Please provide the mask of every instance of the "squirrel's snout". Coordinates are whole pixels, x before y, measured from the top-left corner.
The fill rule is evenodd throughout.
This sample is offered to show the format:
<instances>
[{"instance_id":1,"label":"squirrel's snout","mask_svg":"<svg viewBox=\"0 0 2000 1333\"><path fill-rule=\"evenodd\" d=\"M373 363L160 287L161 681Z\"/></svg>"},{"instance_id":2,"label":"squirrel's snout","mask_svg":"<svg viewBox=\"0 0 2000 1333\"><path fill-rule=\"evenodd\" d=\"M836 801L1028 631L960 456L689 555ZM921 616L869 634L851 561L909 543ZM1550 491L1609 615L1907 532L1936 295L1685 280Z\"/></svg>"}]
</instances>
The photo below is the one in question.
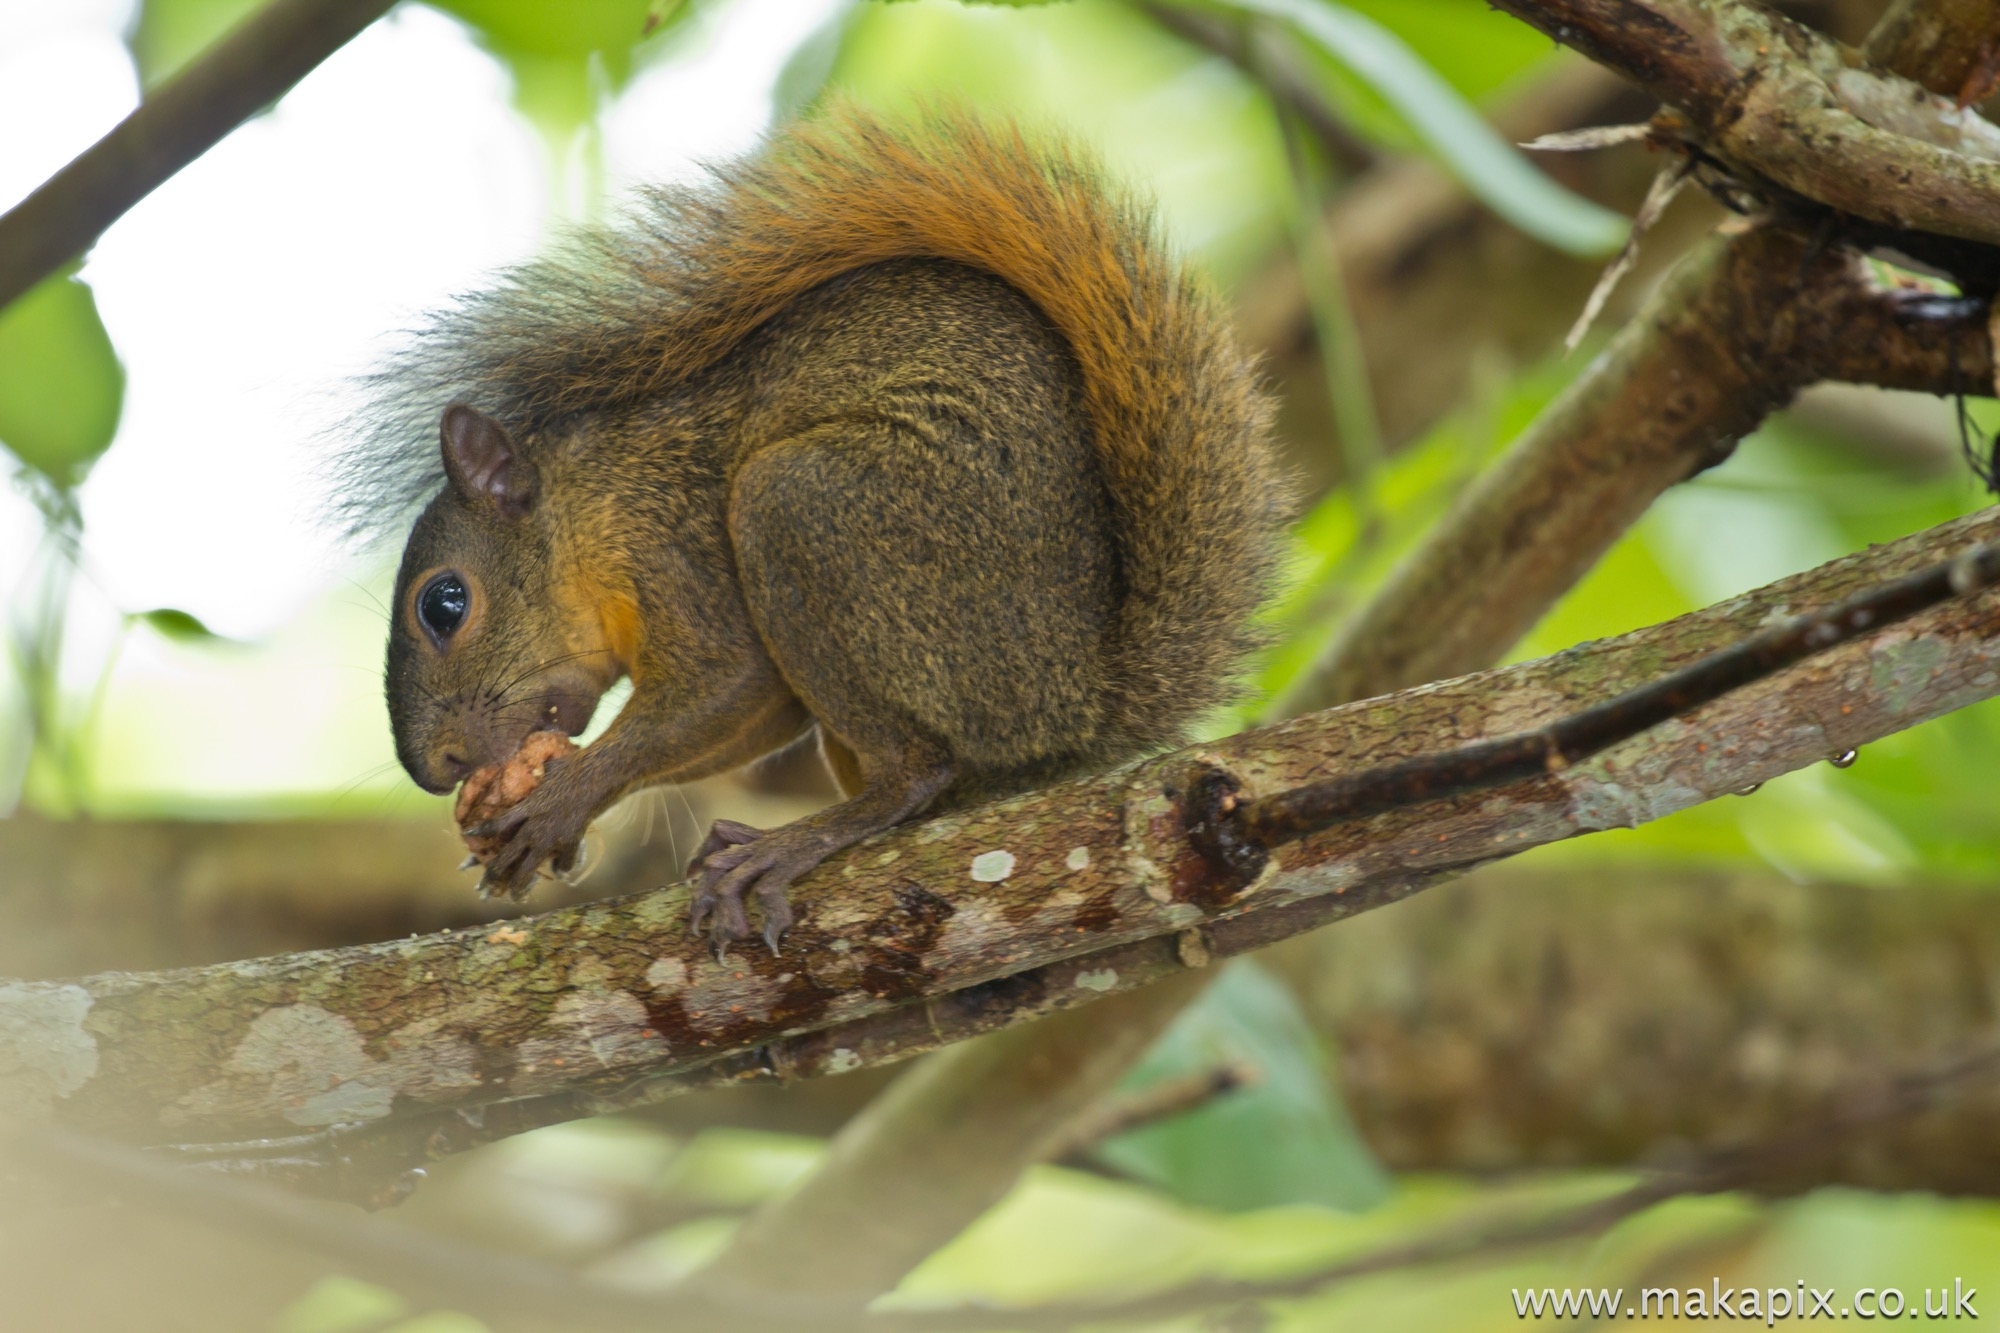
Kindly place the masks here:
<instances>
[{"instance_id":1,"label":"squirrel's snout","mask_svg":"<svg viewBox=\"0 0 2000 1333\"><path fill-rule=\"evenodd\" d=\"M493 751L504 753L504 748L491 743L491 738L481 735L468 735L464 727L447 725L429 737L411 736L410 743L399 746L399 756L405 769L420 788L432 794L448 794L476 769L487 763L496 762Z\"/></svg>"},{"instance_id":2,"label":"squirrel's snout","mask_svg":"<svg viewBox=\"0 0 2000 1333\"><path fill-rule=\"evenodd\" d=\"M418 762L405 761L404 767L416 785L430 794L441 795L449 793L476 767L466 762L455 754L445 756L430 757Z\"/></svg>"}]
</instances>

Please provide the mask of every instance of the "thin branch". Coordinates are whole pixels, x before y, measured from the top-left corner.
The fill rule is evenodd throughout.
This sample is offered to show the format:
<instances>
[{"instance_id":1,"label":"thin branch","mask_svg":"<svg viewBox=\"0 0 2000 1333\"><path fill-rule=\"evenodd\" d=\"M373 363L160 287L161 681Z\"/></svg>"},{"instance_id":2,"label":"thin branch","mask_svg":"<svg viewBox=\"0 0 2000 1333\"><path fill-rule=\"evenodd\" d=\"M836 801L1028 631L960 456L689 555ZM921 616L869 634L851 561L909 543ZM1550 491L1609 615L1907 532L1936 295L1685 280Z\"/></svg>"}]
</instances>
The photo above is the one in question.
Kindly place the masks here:
<instances>
[{"instance_id":1,"label":"thin branch","mask_svg":"<svg viewBox=\"0 0 2000 1333\"><path fill-rule=\"evenodd\" d=\"M157 89L117 126L0 218L0 309L88 249L127 210L265 106L269 105L387 10L394 0L275 0Z\"/></svg>"},{"instance_id":2,"label":"thin branch","mask_svg":"<svg viewBox=\"0 0 2000 1333\"><path fill-rule=\"evenodd\" d=\"M1111 1139L1130 1132L1160 1124L1205 1107L1229 1094L1257 1084L1262 1076L1257 1066L1244 1062L1227 1062L1188 1074L1163 1080L1134 1092L1103 1099L1067 1129L1062 1140L1047 1155L1057 1161L1081 1159Z\"/></svg>"},{"instance_id":3,"label":"thin branch","mask_svg":"<svg viewBox=\"0 0 2000 1333\"><path fill-rule=\"evenodd\" d=\"M1641 243L1679 193L1694 169L1691 161L1682 161L1663 168L1656 176L1633 219L1626 239L1618 253L1604 271L1564 340L1565 351L1573 351L1592 327L1613 290L1636 263Z\"/></svg>"}]
</instances>

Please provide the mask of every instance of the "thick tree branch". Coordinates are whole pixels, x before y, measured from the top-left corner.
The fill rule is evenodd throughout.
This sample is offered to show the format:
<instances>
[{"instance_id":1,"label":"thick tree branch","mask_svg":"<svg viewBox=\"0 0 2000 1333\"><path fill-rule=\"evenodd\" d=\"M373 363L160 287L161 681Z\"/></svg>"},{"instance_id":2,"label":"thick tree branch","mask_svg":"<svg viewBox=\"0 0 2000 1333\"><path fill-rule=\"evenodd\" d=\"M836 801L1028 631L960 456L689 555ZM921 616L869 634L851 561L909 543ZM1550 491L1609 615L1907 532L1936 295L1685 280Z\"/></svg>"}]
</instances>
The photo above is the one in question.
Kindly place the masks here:
<instances>
[{"instance_id":1,"label":"thick tree branch","mask_svg":"<svg viewBox=\"0 0 2000 1333\"><path fill-rule=\"evenodd\" d=\"M1542 245L1485 209L1439 167L1421 156L1387 160L1336 196L1327 213L1325 245L1341 262L1343 282L1368 356L1370 382L1385 444L1398 449L1455 409L1473 389L1476 364L1533 365L1555 348L1597 280L1601 266ZM1336 426L1329 418L1303 285L1291 254L1281 252L1239 292L1239 325L1284 386L1284 437L1294 442L1294 461L1317 486L1334 481ZM1552 132L1642 120L1654 110L1654 100L1608 71L1577 58L1492 109L1495 130L1512 141L1527 141ZM1593 152L1543 156L1536 164L1572 190L1628 215L1637 209L1659 167L1658 153L1635 144ZM1676 257L1714 222L1715 208L1700 192L1687 191L1647 237L1633 275L1611 295L1606 318L1620 323ZM1882 5L1848 0L1838 4L1787 4L1782 9L1847 41L1861 42Z\"/></svg>"},{"instance_id":2,"label":"thick tree branch","mask_svg":"<svg viewBox=\"0 0 2000 1333\"><path fill-rule=\"evenodd\" d=\"M1982 317L1968 304L1903 332L1909 299L1878 291L1858 258L1844 250L1816 250L1812 239L1782 226L1759 226L1738 237L1710 241L1682 263L1606 350L1457 502L1451 514L1399 568L1368 610L1343 627L1322 667L1303 681L1285 707L1296 712L1474 669L1529 630L1667 488L1726 457L1738 440L1830 365L1867 371L1870 344L1845 344L1847 320L1859 317L1883 340L1882 378L1904 378L1912 369L1942 371L1944 385L1990 380L1991 352Z\"/></svg>"},{"instance_id":3,"label":"thick tree branch","mask_svg":"<svg viewBox=\"0 0 2000 1333\"><path fill-rule=\"evenodd\" d=\"M2000 582L2000 547L1980 546L1952 560L1863 591L1838 604L1786 620L1690 664L1540 727L1455 750L1416 756L1254 798L1241 791L1232 776L1217 772L1198 781L1189 803L1204 812L1190 837L1215 868L1248 884L1265 871L1272 849L1333 826L1427 801L1485 791L1545 773L1560 772L1674 718L1834 646Z\"/></svg>"},{"instance_id":4,"label":"thick tree branch","mask_svg":"<svg viewBox=\"0 0 2000 1333\"><path fill-rule=\"evenodd\" d=\"M1873 30L1863 53L1870 61L1895 68L1897 72L1933 91L1952 94L1961 105L1985 100L1993 90L1983 82L1994 77L1995 52L2000 49L2000 10L1989 0L1895 0Z\"/></svg>"},{"instance_id":5,"label":"thick tree branch","mask_svg":"<svg viewBox=\"0 0 2000 1333\"><path fill-rule=\"evenodd\" d=\"M807 881L795 951L716 962L685 934L683 888L563 910L513 925L242 964L0 987L0 1091L7 1113L144 1139L236 1138L562 1093L624 1104L672 1091L676 1081L840 1071L949 1040L952 1021L974 1028L1073 1005L1405 895L1455 868L1589 830L1644 821L1842 751L2000 690L2000 599L1981 594L1824 655L1560 775L1331 829L1281 852L1275 875L1246 897L1218 883L1186 841L1180 793L1195 757L1185 754L887 834L830 863ZM1721 606L1595 648L1254 731L1213 746L1197 762L1234 773L1250 793L1279 790L1341 770L1536 726L1742 637L1778 610L1821 605L2000 533L2000 512L1991 511L1822 568Z\"/></svg>"},{"instance_id":6,"label":"thick tree branch","mask_svg":"<svg viewBox=\"0 0 2000 1333\"><path fill-rule=\"evenodd\" d=\"M1845 320L1859 317L1876 336L1895 331L1901 298L1881 292L1854 256L1777 225L1759 225L1737 236L1716 236L1683 261L1612 342L1464 496L1363 612L1344 626L1322 663L1283 704L1300 712L1479 668L1529 630L1666 488L1728 456L1735 443L1801 388L1835 373L1896 381L1915 366L1946 370L1949 384L1991 367L1992 347L1960 311L1946 319L1957 331L1886 340L1882 362L1869 363L1866 343L1844 341ZM1867 52L1889 70L1942 73L1934 31L1903 16L1901 28L1871 34Z\"/></svg>"},{"instance_id":7,"label":"thick tree branch","mask_svg":"<svg viewBox=\"0 0 2000 1333\"><path fill-rule=\"evenodd\" d=\"M271 0L270 4L150 94L136 111L0 218L0 308L7 305L94 244L107 228L142 198L279 96L390 8L394 0Z\"/></svg>"},{"instance_id":8,"label":"thick tree branch","mask_svg":"<svg viewBox=\"0 0 2000 1333\"><path fill-rule=\"evenodd\" d=\"M1495 0L1499 7L1631 79L1677 109L1703 150L1740 172L1885 227L1926 232L1990 244L2000 242L2000 130L1955 103L1957 87L1931 94L1908 80L1855 67L1836 42L1745 0L1710 5L1699 0ZM1926 40L1908 25L1872 48L1887 51L1899 40Z\"/></svg>"},{"instance_id":9,"label":"thick tree branch","mask_svg":"<svg viewBox=\"0 0 2000 1333\"><path fill-rule=\"evenodd\" d=\"M1474 1173L1666 1166L1735 1143L1772 1140L1811 1118L1834 1088L1975 1045L1993 1026L1987 978L2000 974L2000 893L1934 876L1903 883L1799 881L1774 871L1677 864L1606 848L1604 856L1517 858L1479 870L1392 910L1285 941L1257 956L1290 984L1314 1024L1338 1049L1342 1098L1373 1153L1393 1171ZM1784 1194L1832 1184L1884 1191L2000 1196L2000 1080L1967 1087L1920 1118L1828 1144L1756 1186ZM838 1131L894 1066L837 1079L704 1090L654 1106L644 1115L680 1136L722 1124L825 1137ZM1979 793L1964 792L1931 816L1953 829L1978 818ZM1114 1093L1071 1129L1081 1139L1134 1103ZM1823 774L1835 801L1877 765L1868 749L1850 774ZM1786 796L1760 793L1740 807L1746 816Z\"/></svg>"},{"instance_id":10,"label":"thick tree branch","mask_svg":"<svg viewBox=\"0 0 2000 1333\"><path fill-rule=\"evenodd\" d=\"M2000 974L2000 898L1985 885L1932 880L1898 886L1798 882L1773 872L1656 865L1626 857L1564 866L1533 858L1493 866L1397 910L1289 942L1261 956L1291 983L1317 1027L1338 1044L1344 1100L1369 1146L1394 1170L1493 1172L1678 1164L1685 1155L1778 1138L1813 1117L1837 1087L1861 1085L1880 1071L1942 1059L1991 1037L1990 977ZM1969 1086L1922 1117L1853 1139L1830 1139L1759 1178L1757 1189L1785 1193L1836 1183L1876 1190L2000 1195L2000 1082ZM1851 777L1828 775L1834 795ZM1855 778L1873 762L1864 750Z\"/></svg>"}]
</instances>

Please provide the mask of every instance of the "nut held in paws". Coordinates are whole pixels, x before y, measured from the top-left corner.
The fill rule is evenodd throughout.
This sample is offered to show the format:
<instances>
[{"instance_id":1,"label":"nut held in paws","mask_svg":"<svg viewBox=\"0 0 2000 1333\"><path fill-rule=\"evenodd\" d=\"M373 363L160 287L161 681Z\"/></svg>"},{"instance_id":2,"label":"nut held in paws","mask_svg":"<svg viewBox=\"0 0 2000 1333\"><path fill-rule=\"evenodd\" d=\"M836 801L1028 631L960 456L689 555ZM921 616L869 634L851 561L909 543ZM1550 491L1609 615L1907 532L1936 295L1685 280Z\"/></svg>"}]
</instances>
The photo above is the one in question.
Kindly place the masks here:
<instances>
[{"instance_id":1,"label":"nut held in paws","mask_svg":"<svg viewBox=\"0 0 2000 1333\"><path fill-rule=\"evenodd\" d=\"M550 762L574 754L579 747L562 733L544 730L531 733L512 756L500 764L483 766L470 774L461 786L453 815L471 854L483 865L507 842L506 836L473 838L462 831L505 813L538 787Z\"/></svg>"}]
</instances>

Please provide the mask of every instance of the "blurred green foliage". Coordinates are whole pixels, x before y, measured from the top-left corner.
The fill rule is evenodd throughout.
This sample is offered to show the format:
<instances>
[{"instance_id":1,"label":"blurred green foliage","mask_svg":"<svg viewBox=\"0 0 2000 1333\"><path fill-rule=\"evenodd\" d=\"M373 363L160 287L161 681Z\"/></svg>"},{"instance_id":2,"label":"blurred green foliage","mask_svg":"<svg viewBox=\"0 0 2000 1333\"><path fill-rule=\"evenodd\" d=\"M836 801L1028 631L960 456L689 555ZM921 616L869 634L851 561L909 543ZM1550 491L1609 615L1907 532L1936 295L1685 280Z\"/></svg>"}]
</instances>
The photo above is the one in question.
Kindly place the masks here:
<instances>
[{"instance_id":1,"label":"blurred green foliage","mask_svg":"<svg viewBox=\"0 0 2000 1333\"><path fill-rule=\"evenodd\" d=\"M1102 1146L1097 1160L1119 1180L1047 1167L908 1279L897 1302L1026 1301L1149 1291L1201 1277L1274 1277L1405 1241L1469 1219L1566 1206L1616 1191L1625 1178L1575 1173L1497 1183L1384 1176L1354 1137L1337 1099L1336 1064L1279 986L1253 968L1235 968L1175 1027L1126 1085L1130 1092L1231 1059L1257 1067L1257 1085ZM894 109L946 97L1070 132L1158 196L1169 231L1227 289L1307 234L1299 212L1345 184L1289 159L1278 116L1252 80L1116 0L980 4L907 0L843 5L791 58L775 100L781 116L827 92ZM1825 1191L1797 1201L1685 1200L1648 1210L1599 1238L1434 1269L1383 1274L1278 1306L1271 1328L1518 1328L1510 1291L1539 1286L1694 1283L1724 1271L1738 1284L2000 1285L2000 1206ZM1828 558L1941 521L1982 503L1943 441L1921 458L1781 418L1744 443L1733 460L1669 495L1517 649L1524 658L1651 624ZM1774 865L1789 875L1916 885L1947 879L1989 885L2000 875L2000 834L1986 780L2000 746L2000 704L1984 704L1870 746L1852 769L1815 768L1633 831L1606 833L1531 855L1599 863L1613 892L1621 861ZM1477 122L1472 110L1544 74L1557 57L1544 38L1476 0L1208 0L1204 14L1281 27L1328 102L1360 137L1388 152L1431 154L1505 217L1546 240L1588 252L1617 243L1617 221L1559 190ZM665 1285L717 1251L745 1211L778 1194L819 1158L818 1140L717 1130L681 1142L639 1121L564 1127L502 1145L460 1163L515 1232L573 1256L552 1189L642 1196L646 1221L589 1264L593 1277L643 1289ZM1267 617L1277 643L1258 665L1257 690L1273 698L1301 673L1459 493L1588 363L1586 353L1485 373L1472 400L1414 445L1371 464L1367 485L1320 496L1295 529L1287 589ZM725 0L432 0L509 70L516 104L563 160L588 146L596 119L643 66L672 54L692 21ZM124 375L86 284L64 273L0 314L0 437L74 539L74 490L115 436ZM415 1310L397 1293L336 1276L302 1294L275 1333L456 1333L481 1327L460 1313ZM154 87L255 7L258 0L143 0L129 41L144 87ZM15 659L40 675L30 703L53 719L60 624L43 589L41 640ZM212 643L215 635L188 613L163 607L128 618L177 644ZM1323 336L1342 325L1343 297L1330 288L1312 293ZM1254 703L1215 721L1231 731L1255 720Z\"/></svg>"},{"instance_id":2,"label":"blurred green foliage","mask_svg":"<svg viewBox=\"0 0 2000 1333\"><path fill-rule=\"evenodd\" d=\"M1517 1330L1514 1296L1548 1288L1622 1288L1630 1305L1642 1287L1837 1288L1844 1304L1861 1285L1900 1288L1909 1303L1959 1282L1987 1301L2000 1286L2000 1203L1827 1190L1794 1200L1762 1201L1735 1195L1680 1198L1636 1213L1601 1234L1530 1246L1495 1245L1450 1262L1401 1268L1340 1282L1268 1305L1274 1330ZM1432 1175L1402 1175L1375 1207L1360 1212L1297 1203L1227 1211L1191 1205L1141 1184L1054 1167L1037 1167L1008 1198L910 1274L881 1309L1129 1299L1203 1280L1278 1281L1446 1235L1503 1236L1613 1197L1634 1183L1631 1176L1602 1172L1554 1173L1487 1182ZM636 1181L652 1207L727 1208L637 1232L589 1265L589 1276L632 1291L660 1291L722 1248L744 1210L775 1199L823 1150L819 1140L720 1129L680 1141L639 1121L562 1125L488 1151L513 1166L507 1193L482 1192L526 1253L554 1253L565 1247L561 1167L573 1161L576 1178ZM377 1286L336 1277L311 1288L276 1324L272 1333L417 1333L401 1298ZM1120 1323L1119 1328L1192 1331L1214 1325L1189 1317ZM439 1184L448 1191L469 1174L462 1163Z\"/></svg>"},{"instance_id":3,"label":"blurred green foliage","mask_svg":"<svg viewBox=\"0 0 2000 1333\"><path fill-rule=\"evenodd\" d=\"M694 10L689 0L571 0L556 6L541 0L430 0L433 5L467 23L482 44L505 64L514 82L516 107L545 134L558 154L577 135L586 130L609 99L630 80L642 46L659 41Z\"/></svg>"},{"instance_id":4,"label":"blurred green foliage","mask_svg":"<svg viewBox=\"0 0 2000 1333\"><path fill-rule=\"evenodd\" d=\"M1578 254L1607 254L1623 243L1626 220L1563 189L1527 163L1488 126L1460 90L1391 27L1349 7L1324 0L1229 0L1228 8L1242 14L1282 22L1313 54L1345 71L1349 81L1328 80L1334 90L1348 89L1355 80L1369 88L1392 113L1404 132L1428 150L1479 199L1516 226L1559 249ZM1370 125L1378 136L1388 138L1396 131L1371 117Z\"/></svg>"},{"instance_id":5,"label":"blurred green foliage","mask_svg":"<svg viewBox=\"0 0 2000 1333\"><path fill-rule=\"evenodd\" d=\"M1119 1173L1157 1185L1192 1204L1228 1210L1311 1203L1344 1210L1364 1210L1384 1200L1389 1180L1359 1138L1339 1102L1323 1045L1288 989L1248 959L1230 965L1124 1080L1120 1090L1129 1095L1169 1080L1199 1076L1226 1064L1246 1071L1250 1084L1167 1120L1122 1134L1101 1145L1093 1156Z\"/></svg>"},{"instance_id":6,"label":"blurred green foliage","mask_svg":"<svg viewBox=\"0 0 2000 1333\"><path fill-rule=\"evenodd\" d=\"M584 168L575 188L590 194L602 186L588 136L597 116L644 62L670 48L672 37L700 7L700 0L568 0L556 5L543 0L427 0L432 6L462 21L481 44L505 65L512 80L516 108L544 135L561 177L575 164ZM258 8L265 0L142 0L128 42L145 88L155 87ZM584 162L576 164L569 159L580 138L585 140Z\"/></svg>"},{"instance_id":7,"label":"blurred green foliage","mask_svg":"<svg viewBox=\"0 0 2000 1333\"><path fill-rule=\"evenodd\" d=\"M131 618L137 623L143 624L170 640L185 643L203 643L216 641L221 638L192 613L172 608L159 608L137 614Z\"/></svg>"},{"instance_id":8,"label":"blurred green foliage","mask_svg":"<svg viewBox=\"0 0 2000 1333\"><path fill-rule=\"evenodd\" d=\"M71 489L112 442L122 407L125 375L101 321L90 288L67 271L51 276L0 313L0 443L48 482L63 490Z\"/></svg>"}]
</instances>

